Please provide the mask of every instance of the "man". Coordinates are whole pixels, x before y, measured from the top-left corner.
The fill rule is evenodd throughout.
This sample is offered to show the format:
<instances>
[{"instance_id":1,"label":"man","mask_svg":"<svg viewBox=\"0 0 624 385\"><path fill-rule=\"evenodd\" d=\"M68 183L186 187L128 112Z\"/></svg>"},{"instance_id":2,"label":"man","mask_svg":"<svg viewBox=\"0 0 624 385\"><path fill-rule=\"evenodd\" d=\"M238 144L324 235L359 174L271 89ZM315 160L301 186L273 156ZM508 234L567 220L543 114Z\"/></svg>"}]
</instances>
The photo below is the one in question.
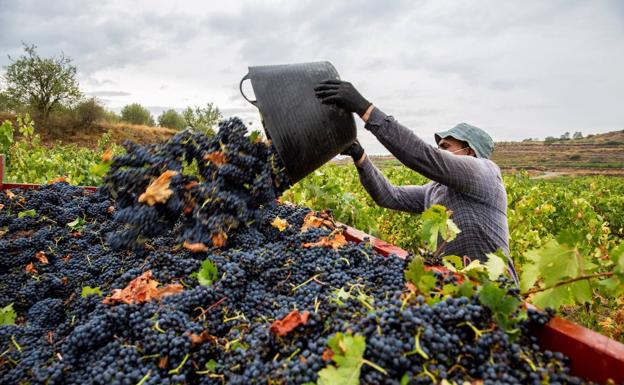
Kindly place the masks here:
<instances>
[{"instance_id":1,"label":"man","mask_svg":"<svg viewBox=\"0 0 624 385\"><path fill-rule=\"evenodd\" d=\"M435 138L438 148L429 145L407 128L398 123L393 117L385 114L364 98L350 83L337 80L326 80L315 88L316 95L323 104L335 105L360 116L365 123L365 128L372 132L383 145L404 165L433 181L422 186L393 186L372 163L357 140L343 154L353 158L363 185L376 203L383 207L409 212L420 213L435 204L441 204L453 212L452 218L461 230L456 239L448 244L442 252L446 255L467 256L472 259L487 260L486 254L501 249L509 256L507 212L507 196L499 167L489 159L494 147L493 141L485 131L462 122L449 130L436 133ZM513 264L509 261L512 277L516 279Z\"/></svg>"}]
</instances>

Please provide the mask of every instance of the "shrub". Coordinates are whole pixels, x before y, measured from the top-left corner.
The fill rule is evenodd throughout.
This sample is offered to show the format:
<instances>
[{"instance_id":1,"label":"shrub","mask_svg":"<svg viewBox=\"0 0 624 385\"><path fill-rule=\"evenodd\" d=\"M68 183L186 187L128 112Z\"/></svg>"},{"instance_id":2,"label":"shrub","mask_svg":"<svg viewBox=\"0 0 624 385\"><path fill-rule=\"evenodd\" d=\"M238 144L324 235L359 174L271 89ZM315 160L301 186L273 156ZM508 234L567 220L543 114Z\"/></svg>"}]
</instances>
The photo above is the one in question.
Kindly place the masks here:
<instances>
[{"instance_id":1,"label":"shrub","mask_svg":"<svg viewBox=\"0 0 624 385\"><path fill-rule=\"evenodd\" d=\"M106 115L106 109L101 105L97 99L92 97L86 100L80 102L75 108L75 117L77 125L82 127L87 128L93 125L96 121L103 120Z\"/></svg>"},{"instance_id":2,"label":"shrub","mask_svg":"<svg viewBox=\"0 0 624 385\"><path fill-rule=\"evenodd\" d=\"M186 128L186 122L183 116L173 109L169 109L161 113L158 118L158 122L159 126L171 128L180 130Z\"/></svg>"},{"instance_id":3,"label":"shrub","mask_svg":"<svg viewBox=\"0 0 624 385\"><path fill-rule=\"evenodd\" d=\"M149 110L137 103L135 103L124 106L121 112L121 119L126 122L133 124L155 126L154 120Z\"/></svg>"}]
</instances>

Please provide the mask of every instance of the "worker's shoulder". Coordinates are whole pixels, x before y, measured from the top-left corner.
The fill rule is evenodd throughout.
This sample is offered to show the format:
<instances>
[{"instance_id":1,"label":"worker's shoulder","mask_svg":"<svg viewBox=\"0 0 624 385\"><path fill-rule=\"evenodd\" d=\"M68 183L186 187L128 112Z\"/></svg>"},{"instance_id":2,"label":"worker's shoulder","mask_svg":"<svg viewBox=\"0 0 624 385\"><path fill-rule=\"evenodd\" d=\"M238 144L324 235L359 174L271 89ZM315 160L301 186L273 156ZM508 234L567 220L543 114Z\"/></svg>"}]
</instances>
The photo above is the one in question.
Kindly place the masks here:
<instances>
[{"instance_id":1,"label":"worker's shoulder","mask_svg":"<svg viewBox=\"0 0 624 385\"><path fill-rule=\"evenodd\" d=\"M502 176L500 168L495 162L489 159L483 158L475 158L479 163L483 169L486 173L496 177L502 178Z\"/></svg>"}]
</instances>

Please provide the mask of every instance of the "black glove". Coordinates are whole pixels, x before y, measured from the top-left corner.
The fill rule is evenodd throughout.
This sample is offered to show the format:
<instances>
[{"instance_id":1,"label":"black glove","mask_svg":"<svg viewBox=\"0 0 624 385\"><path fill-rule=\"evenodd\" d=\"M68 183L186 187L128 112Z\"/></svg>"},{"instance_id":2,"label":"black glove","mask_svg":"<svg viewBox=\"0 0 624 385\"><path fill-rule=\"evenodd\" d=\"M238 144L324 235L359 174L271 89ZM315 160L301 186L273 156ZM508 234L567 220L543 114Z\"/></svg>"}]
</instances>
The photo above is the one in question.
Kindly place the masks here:
<instances>
[{"instance_id":1,"label":"black glove","mask_svg":"<svg viewBox=\"0 0 624 385\"><path fill-rule=\"evenodd\" d=\"M343 155L347 155L352 157L355 162L359 161L362 157L364 153L364 150L357 139L354 142L342 152L339 154Z\"/></svg>"},{"instance_id":2,"label":"black glove","mask_svg":"<svg viewBox=\"0 0 624 385\"><path fill-rule=\"evenodd\" d=\"M334 104L350 112L354 112L361 116L366 112L371 103L364 98L354 87L351 83L334 79L330 80L326 80L322 82L314 88L316 97L320 99L322 104Z\"/></svg>"}]
</instances>

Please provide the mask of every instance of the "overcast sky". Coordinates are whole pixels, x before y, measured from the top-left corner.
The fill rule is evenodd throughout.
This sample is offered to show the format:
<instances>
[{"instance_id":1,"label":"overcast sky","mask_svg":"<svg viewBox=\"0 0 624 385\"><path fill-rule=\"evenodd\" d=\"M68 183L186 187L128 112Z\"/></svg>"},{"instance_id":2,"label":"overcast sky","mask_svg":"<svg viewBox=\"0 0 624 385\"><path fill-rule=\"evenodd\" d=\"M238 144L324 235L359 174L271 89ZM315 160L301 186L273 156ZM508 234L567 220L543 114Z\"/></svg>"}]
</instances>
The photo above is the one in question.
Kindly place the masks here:
<instances>
[{"instance_id":1,"label":"overcast sky","mask_svg":"<svg viewBox=\"0 0 624 385\"><path fill-rule=\"evenodd\" d=\"M134 101L148 107L156 115L164 109L215 102L226 116L240 116L254 128L259 128L259 113L240 96L238 85L248 66L328 60L334 64L343 79L351 81L367 99L429 141L435 132L464 121L485 128L496 141L561 135L564 131L593 133L624 129L624 1L547 1L543 0L503 1L328 1L314 0L251 2L229 1L34 1L0 0L0 67L10 63L7 54L16 57L22 54L22 42L37 45L41 56L58 55L62 50L78 67L80 87L87 95L96 96L112 110ZM358 135L369 153L379 154L388 152L360 126Z\"/></svg>"}]
</instances>

